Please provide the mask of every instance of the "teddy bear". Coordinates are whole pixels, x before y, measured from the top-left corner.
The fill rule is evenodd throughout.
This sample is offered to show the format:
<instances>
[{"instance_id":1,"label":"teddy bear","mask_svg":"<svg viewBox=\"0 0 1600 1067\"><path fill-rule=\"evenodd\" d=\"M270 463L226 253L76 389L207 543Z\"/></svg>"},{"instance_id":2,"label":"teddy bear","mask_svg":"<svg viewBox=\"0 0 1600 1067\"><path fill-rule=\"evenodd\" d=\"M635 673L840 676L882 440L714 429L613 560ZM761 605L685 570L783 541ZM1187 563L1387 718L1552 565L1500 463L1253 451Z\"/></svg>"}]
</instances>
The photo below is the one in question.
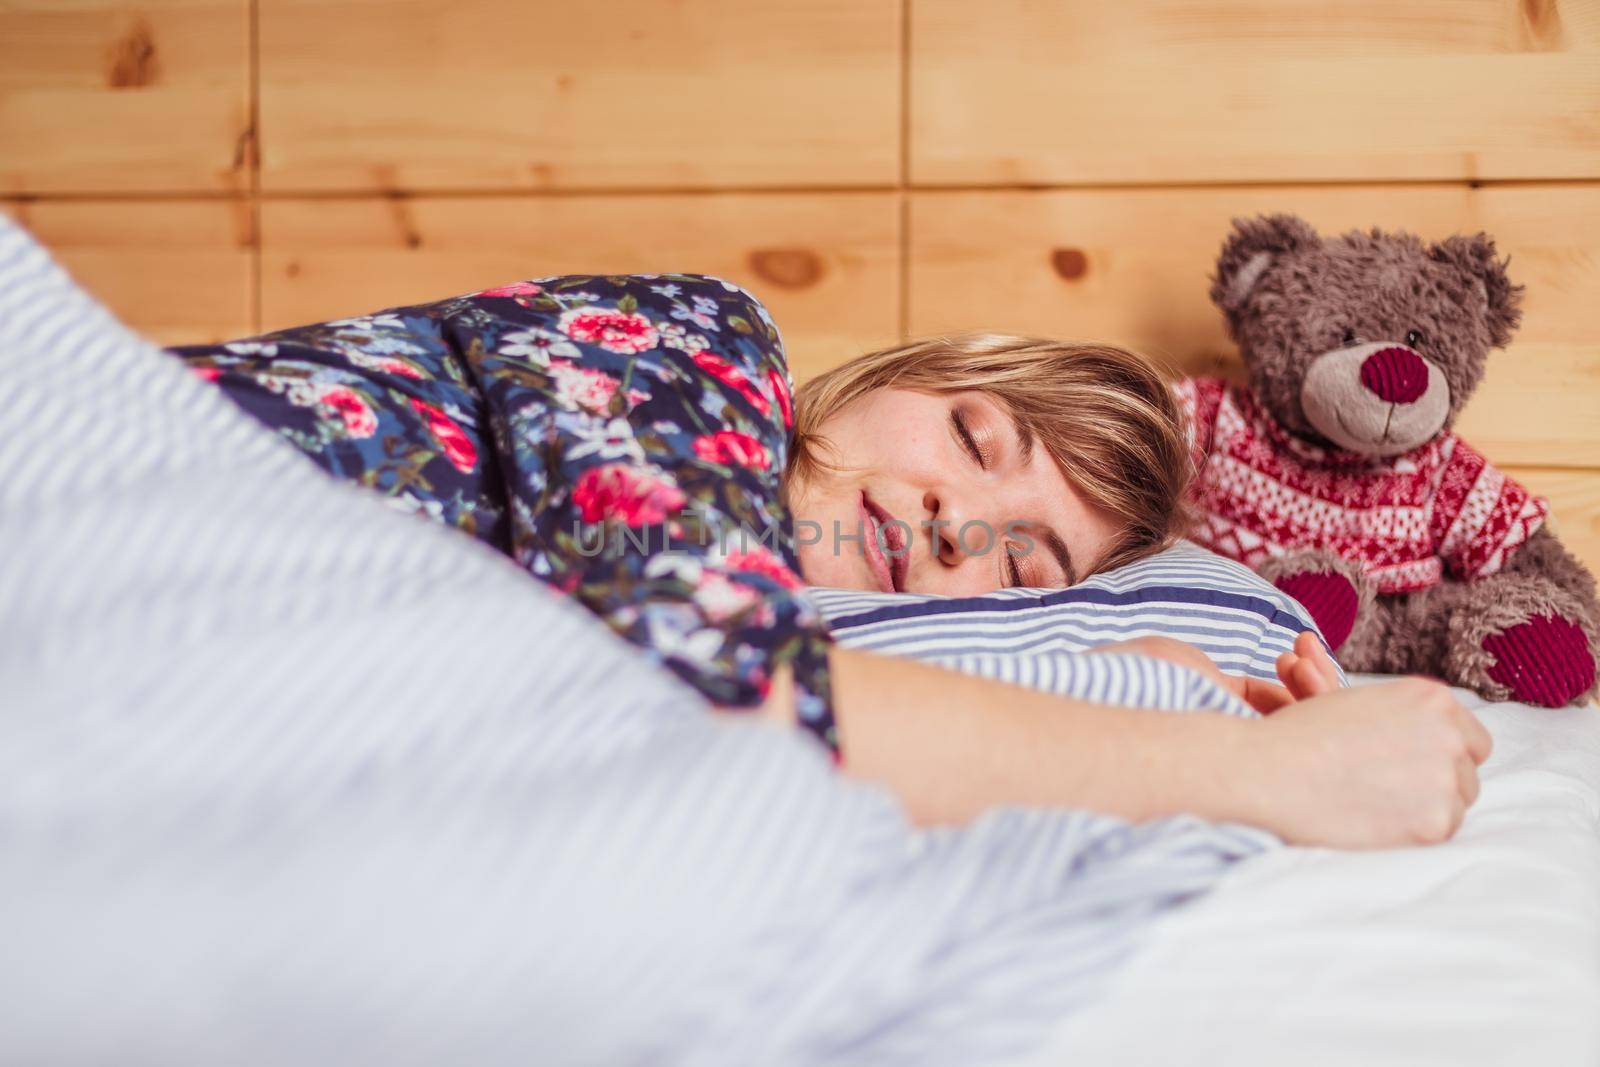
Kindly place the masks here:
<instances>
[{"instance_id":1,"label":"teddy bear","mask_svg":"<svg viewBox=\"0 0 1600 1067\"><path fill-rule=\"evenodd\" d=\"M1596 691L1600 614L1594 578L1561 544L1547 523L1549 505L1503 474L1451 430L1482 376L1490 350L1506 347L1519 323L1522 287L1513 285L1489 235L1456 236L1431 244L1410 233L1374 230L1324 237L1299 216L1280 214L1235 221L1216 265L1210 293L1243 357L1248 386L1201 378L1180 383L1195 459L1193 540L1248 565L1303 604L1347 670L1432 675L1489 697L1551 707L1588 700Z\"/></svg>"}]
</instances>

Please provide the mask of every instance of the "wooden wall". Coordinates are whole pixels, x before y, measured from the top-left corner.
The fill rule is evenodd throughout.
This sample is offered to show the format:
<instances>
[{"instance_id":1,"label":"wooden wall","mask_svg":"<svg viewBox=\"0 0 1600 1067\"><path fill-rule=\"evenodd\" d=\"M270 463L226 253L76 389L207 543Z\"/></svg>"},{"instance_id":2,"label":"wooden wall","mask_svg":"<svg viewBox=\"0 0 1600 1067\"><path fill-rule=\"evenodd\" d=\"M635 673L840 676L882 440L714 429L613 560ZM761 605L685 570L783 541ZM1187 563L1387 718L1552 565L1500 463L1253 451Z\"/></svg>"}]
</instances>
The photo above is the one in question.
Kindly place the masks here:
<instances>
[{"instance_id":1,"label":"wooden wall","mask_svg":"<svg viewBox=\"0 0 1600 1067\"><path fill-rule=\"evenodd\" d=\"M1555 500L1561 534L1600 564L1600 228L1600 0L1061 0L615 0L602 4L490 0L0 0L0 210L21 219L127 320L168 343L219 338L560 271L692 270L722 274L750 286L772 306L802 375L898 337L982 326L1124 342L1191 369L1233 367L1236 358L1206 297L1206 275L1232 215L1292 209L1326 229L1384 224L1436 237L1483 228L1495 235L1529 290L1525 325L1512 349L1498 355L1462 426L1472 440Z\"/></svg>"}]
</instances>

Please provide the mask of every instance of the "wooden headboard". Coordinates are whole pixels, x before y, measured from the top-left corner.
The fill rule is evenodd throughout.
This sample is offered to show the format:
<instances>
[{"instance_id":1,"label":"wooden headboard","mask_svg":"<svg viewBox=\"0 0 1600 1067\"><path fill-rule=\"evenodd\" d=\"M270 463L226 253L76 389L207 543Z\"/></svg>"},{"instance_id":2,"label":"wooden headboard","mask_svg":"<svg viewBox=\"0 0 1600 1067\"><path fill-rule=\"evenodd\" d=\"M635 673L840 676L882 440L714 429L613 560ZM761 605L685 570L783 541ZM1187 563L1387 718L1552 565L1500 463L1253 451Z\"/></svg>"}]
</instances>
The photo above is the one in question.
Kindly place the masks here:
<instances>
[{"instance_id":1,"label":"wooden headboard","mask_svg":"<svg viewBox=\"0 0 1600 1067\"><path fill-rule=\"evenodd\" d=\"M1512 349L1498 354L1461 427L1470 440L1553 500L1561 535L1598 569L1600 562L1600 250L1600 0L1282 0L1269 4L1191 4L1170 0L1045 4L1016 0L624 0L591 6L560 0L0 0L0 211L23 220L128 321L166 342L214 339L557 272L704 271L746 283L772 307L802 376L903 336L977 327L1119 341L1191 370L1229 370L1236 359L1206 298L1207 273L1232 215L1295 210L1326 232L1377 224L1433 237L1481 229L1493 233L1527 291L1525 323Z\"/></svg>"}]
</instances>

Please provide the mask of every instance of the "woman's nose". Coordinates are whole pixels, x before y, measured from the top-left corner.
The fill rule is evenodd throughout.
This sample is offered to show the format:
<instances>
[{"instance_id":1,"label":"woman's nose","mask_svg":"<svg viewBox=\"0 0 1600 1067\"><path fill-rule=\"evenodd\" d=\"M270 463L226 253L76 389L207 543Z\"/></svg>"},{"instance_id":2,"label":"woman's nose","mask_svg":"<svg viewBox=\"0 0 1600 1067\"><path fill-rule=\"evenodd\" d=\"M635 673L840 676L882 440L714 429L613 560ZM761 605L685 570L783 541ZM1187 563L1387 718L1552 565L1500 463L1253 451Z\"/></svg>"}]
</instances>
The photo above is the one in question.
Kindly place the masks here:
<instances>
[{"instance_id":1,"label":"woman's nose","mask_svg":"<svg viewBox=\"0 0 1600 1067\"><path fill-rule=\"evenodd\" d=\"M968 538L978 542L984 539L973 535L982 532L968 526L973 521L966 508L958 505L953 494L939 490L929 490L924 494L923 505L928 514L927 524L933 556L948 565L957 565L973 554L968 547Z\"/></svg>"}]
</instances>

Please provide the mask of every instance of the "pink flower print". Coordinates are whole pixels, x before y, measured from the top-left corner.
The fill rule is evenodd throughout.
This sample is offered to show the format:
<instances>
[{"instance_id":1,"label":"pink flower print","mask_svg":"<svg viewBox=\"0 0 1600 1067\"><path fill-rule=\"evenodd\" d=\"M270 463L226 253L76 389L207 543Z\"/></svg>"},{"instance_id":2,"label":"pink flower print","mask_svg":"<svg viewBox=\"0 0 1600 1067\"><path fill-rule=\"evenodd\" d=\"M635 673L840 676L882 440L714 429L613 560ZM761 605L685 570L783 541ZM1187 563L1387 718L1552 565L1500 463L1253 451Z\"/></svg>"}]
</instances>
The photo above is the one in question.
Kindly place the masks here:
<instances>
[{"instance_id":1,"label":"pink flower print","mask_svg":"<svg viewBox=\"0 0 1600 1067\"><path fill-rule=\"evenodd\" d=\"M663 522L669 514L682 508L687 501L685 494L668 480L624 464L610 464L584 471L573 488L572 500L579 506L582 520L589 523L619 520L630 527Z\"/></svg>"},{"instance_id":2,"label":"pink flower print","mask_svg":"<svg viewBox=\"0 0 1600 1067\"><path fill-rule=\"evenodd\" d=\"M482 291L476 295L483 297L511 297L535 295L543 291L541 286L529 281L520 281Z\"/></svg>"},{"instance_id":3,"label":"pink flower print","mask_svg":"<svg viewBox=\"0 0 1600 1067\"><path fill-rule=\"evenodd\" d=\"M438 407L413 398L409 404L426 420L430 432L442 447L446 459L461 472L468 473L474 469L478 458L476 446L464 431Z\"/></svg>"},{"instance_id":4,"label":"pink flower print","mask_svg":"<svg viewBox=\"0 0 1600 1067\"><path fill-rule=\"evenodd\" d=\"M692 354L691 359L699 367L721 383L735 389L763 415L770 413L770 403L743 372L726 359L708 349L703 349Z\"/></svg>"},{"instance_id":5,"label":"pink flower print","mask_svg":"<svg viewBox=\"0 0 1600 1067\"><path fill-rule=\"evenodd\" d=\"M703 460L728 465L746 466L759 470L770 468L771 458L763 443L751 435L731 430L725 430L696 438L692 445L696 455Z\"/></svg>"},{"instance_id":6,"label":"pink flower print","mask_svg":"<svg viewBox=\"0 0 1600 1067\"><path fill-rule=\"evenodd\" d=\"M410 364L398 359L382 359L378 369L394 375L411 379L421 379L425 376Z\"/></svg>"},{"instance_id":7,"label":"pink flower print","mask_svg":"<svg viewBox=\"0 0 1600 1067\"><path fill-rule=\"evenodd\" d=\"M768 578L784 589L799 589L803 584L798 575L767 549L758 545L747 551L730 552L724 559L724 566L730 570L760 575Z\"/></svg>"},{"instance_id":8,"label":"pink flower print","mask_svg":"<svg viewBox=\"0 0 1600 1067\"><path fill-rule=\"evenodd\" d=\"M377 427L377 419L371 408L355 391L346 387L336 386L324 390L317 399L318 404L329 409L340 418L347 436L353 438L365 438L373 435Z\"/></svg>"},{"instance_id":9,"label":"pink flower print","mask_svg":"<svg viewBox=\"0 0 1600 1067\"><path fill-rule=\"evenodd\" d=\"M570 338L581 342L594 343L609 351L625 354L637 354L655 348L658 340L657 330L644 315L607 309L575 308L564 312L558 324L559 329Z\"/></svg>"},{"instance_id":10,"label":"pink flower print","mask_svg":"<svg viewBox=\"0 0 1600 1067\"><path fill-rule=\"evenodd\" d=\"M767 374L769 388L776 399L782 416L785 428L791 428L794 422L791 396L788 384L783 375L777 371L769 368Z\"/></svg>"},{"instance_id":11,"label":"pink flower print","mask_svg":"<svg viewBox=\"0 0 1600 1067\"><path fill-rule=\"evenodd\" d=\"M580 407L601 415L609 410L609 405L619 386L618 380L600 370L578 366L562 361L552 361L548 368L555 381L560 402L567 407Z\"/></svg>"}]
</instances>

